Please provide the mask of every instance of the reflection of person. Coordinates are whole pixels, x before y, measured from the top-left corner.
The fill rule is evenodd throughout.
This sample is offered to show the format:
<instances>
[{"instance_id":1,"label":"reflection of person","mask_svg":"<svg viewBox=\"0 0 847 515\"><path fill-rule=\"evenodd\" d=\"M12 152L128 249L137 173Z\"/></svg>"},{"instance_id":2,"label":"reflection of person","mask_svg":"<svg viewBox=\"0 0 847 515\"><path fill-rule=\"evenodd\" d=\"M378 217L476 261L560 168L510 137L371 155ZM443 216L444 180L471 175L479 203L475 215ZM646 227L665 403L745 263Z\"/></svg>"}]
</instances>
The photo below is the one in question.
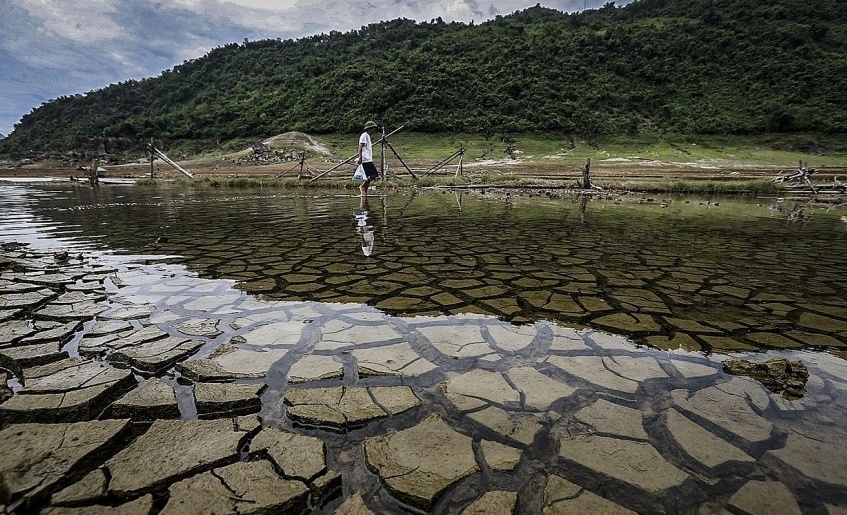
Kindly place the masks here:
<instances>
[{"instance_id":1,"label":"reflection of person","mask_svg":"<svg viewBox=\"0 0 847 515\"><path fill-rule=\"evenodd\" d=\"M368 213L369 206L368 205L367 196L361 196L360 208L355 211L355 218L357 223L357 227L356 231L359 236L361 245L362 251L365 256L370 256L373 250L374 238L374 233L373 226L367 225Z\"/></svg>"},{"instance_id":2,"label":"reflection of person","mask_svg":"<svg viewBox=\"0 0 847 515\"><path fill-rule=\"evenodd\" d=\"M365 180L360 186L361 195L366 196L371 182L378 177L378 172L373 160L373 155L371 135L378 127L376 123L372 121L368 121L364 127L364 131L360 136L358 144L358 156L356 162L362 165L365 173Z\"/></svg>"}]
</instances>

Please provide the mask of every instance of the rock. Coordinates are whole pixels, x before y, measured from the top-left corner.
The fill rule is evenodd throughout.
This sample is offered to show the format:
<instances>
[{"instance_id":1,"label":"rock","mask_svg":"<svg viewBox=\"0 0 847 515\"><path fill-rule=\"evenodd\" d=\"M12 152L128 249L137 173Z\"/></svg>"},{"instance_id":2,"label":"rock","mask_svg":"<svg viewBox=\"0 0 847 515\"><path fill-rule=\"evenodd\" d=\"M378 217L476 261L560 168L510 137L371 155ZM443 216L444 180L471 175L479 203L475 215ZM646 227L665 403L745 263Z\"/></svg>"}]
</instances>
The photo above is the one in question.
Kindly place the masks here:
<instances>
[{"instance_id":1,"label":"rock","mask_svg":"<svg viewBox=\"0 0 847 515\"><path fill-rule=\"evenodd\" d=\"M690 420L675 409L668 409L667 414L667 427L671 436L683 451L714 474L717 468L730 463L736 464L741 463L753 464L755 460L744 452L708 431Z\"/></svg>"},{"instance_id":2,"label":"rock","mask_svg":"<svg viewBox=\"0 0 847 515\"><path fill-rule=\"evenodd\" d=\"M5 423L42 421L47 422L74 422L96 418L109 404L137 385L131 372L104 367L95 362L84 362L73 366L63 368L52 374L29 379L25 388L21 389L18 394L0 405L0 420Z\"/></svg>"},{"instance_id":3,"label":"rock","mask_svg":"<svg viewBox=\"0 0 847 515\"><path fill-rule=\"evenodd\" d=\"M649 443L599 436L579 436L560 438L559 456L570 464L575 464L602 476L628 484L644 493L660 496L679 488L689 479L688 475L671 464Z\"/></svg>"},{"instance_id":4,"label":"rock","mask_svg":"<svg viewBox=\"0 0 847 515\"><path fill-rule=\"evenodd\" d=\"M636 512L632 511L582 488L575 484L557 475L553 475L548 478L543 495L543 502L542 515L590 514L617 515L635 515Z\"/></svg>"},{"instance_id":5,"label":"rock","mask_svg":"<svg viewBox=\"0 0 847 515\"><path fill-rule=\"evenodd\" d=\"M149 429L129 446L107 461L104 466L110 476L109 495L130 496L156 490L180 478L212 469L238 460L240 447L249 433L235 427L232 419L183 421L179 420L156 420Z\"/></svg>"},{"instance_id":6,"label":"rock","mask_svg":"<svg viewBox=\"0 0 847 515\"><path fill-rule=\"evenodd\" d=\"M79 481L56 493L51 498L51 506L71 506L83 504L92 504L97 500L106 496L108 484L108 479L101 469L96 469L84 477Z\"/></svg>"},{"instance_id":7,"label":"rock","mask_svg":"<svg viewBox=\"0 0 847 515\"><path fill-rule=\"evenodd\" d=\"M117 366L128 366L141 374L154 375L159 373L196 352L204 345L203 341L170 337L143 343L133 347L125 347L108 355L107 360Z\"/></svg>"},{"instance_id":8,"label":"rock","mask_svg":"<svg viewBox=\"0 0 847 515\"><path fill-rule=\"evenodd\" d=\"M508 514L513 513L517 502L517 493L499 490L487 492L459 513L462 515L485 515L497 513Z\"/></svg>"},{"instance_id":9,"label":"rock","mask_svg":"<svg viewBox=\"0 0 847 515\"><path fill-rule=\"evenodd\" d=\"M259 396L266 386L261 383L243 384L227 383L195 383L194 394L197 411L200 418L218 418L258 412L261 408L261 403Z\"/></svg>"},{"instance_id":10,"label":"rock","mask_svg":"<svg viewBox=\"0 0 847 515\"><path fill-rule=\"evenodd\" d=\"M645 430L642 411L618 405L600 398L593 404L578 411L573 417L592 428L592 432L603 435L622 436L636 440L647 441L648 436Z\"/></svg>"},{"instance_id":11,"label":"rock","mask_svg":"<svg viewBox=\"0 0 847 515\"><path fill-rule=\"evenodd\" d=\"M509 446L496 442L488 440L482 440L480 443L480 448L487 464L492 470L497 472L512 471L516 469L521 457L521 451Z\"/></svg>"},{"instance_id":12,"label":"rock","mask_svg":"<svg viewBox=\"0 0 847 515\"><path fill-rule=\"evenodd\" d=\"M826 484L837 485L841 488L847 487L847 450L841 441L834 443L818 440L816 434L808 436L791 431L783 448L768 451L762 461L768 463L776 463L775 468L782 464L787 465L806 478Z\"/></svg>"},{"instance_id":13,"label":"rock","mask_svg":"<svg viewBox=\"0 0 847 515\"><path fill-rule=\"evenodd\" d=\"M121 515L148 515L153 509L154 501L152 495L146 495L133 501L118 506L104 505L95 505L76 508L68 507L49 507L42 511L42 515L113 515L118 512Z\"/></svg>"},{"instance_id":14,"label":"rock","mask_svg":"<svg viewBox=\"0 0 847 515\"><path fill-rule=\"evenodd\" d=\"M769 481L749 481L730 498L728 505L744 513L752 513L790 515L794 514L799 515L803 513L791 491L779 482Z\"/></svg>"},{"instance_id":15,"label":"rock","mask_svg":"<svg viewBox=\"0 0 847 515\"><path fill-rule=\"evenodd\" d=\"M360 493L356 493L348 498L337 508L332 513L332 515L376 515L376 513L369 509Z\"/></svg>"},{"instance_id":16,"label":"rock","mask_svg":"<svg viewBox=\"0 0 847 515\"><path fill-rule=\"evenodd\" d=\"M7 504L21 500L26 505L46 494L59 482L100 453L106 451L130 429L130 420L107 420L66 424L62 423L46 424L16 424L0 431L0 448L4 449L3 458L0 462L0 501Z\"/></svg>"},{"instance_id":17,"label":"rock","mask_svg":"<svg viewBox=\"0 0 847 515\"><path fill-rule=\"evenodd\" d=\"M723 363L724 371L730 374L748 376L753 377L774 393L781 393L784 398L793 400L802 398L805 392L805 385L809 377L809 373L806 366L799 360L792 362L785 358L773 358L761 363L757 363L737 358L728 358Z\"/></svg>"},{"instance_id":18,"label":"rock","mask_svg":"<svg viewBox=\"0 0 847 515\"><path fill-rule=\"evenodd\" d=\"M264 378L272 366L288 353L288 349L249 350L223 344L207 357L190 361L185 361L176 365L176 369L185 377L198 381L220 381L241 379Z\"/></svg>"},{"instance_id":19,"label":"rock","mask_svg":"<svg viewBox=\"0 0 847 515\"><path fill-rule=\"evenodd\" d=\"M445 397L460 411L472 411L491 404L519 406L520 398L520 393L512 387L500 373L486 371L481 369L476 369L439 384L439 388Z\"/></svg>"},{"instance_id":20,"label":"rock","mask_svg":"<svg viewBox=\"0 0 847 515\"><path fill-rule=\"evenodd\" d=\"M411 428L382 436L370 437L365 439L365 454L368 467L378 475L390 493L402 501L407 502L423 510L430 510L443 492L458 481L480 471L474 456L471 438L457 432L436 416L431 416L419 424Z\"/></svg>"},{"instance_id":21,"label":"rock","mask_svg":"<svg viewBox=\"0 0 847 515\"><path fill-rule=\"evenodd\" d=\"M546 411L556 402L571 395L576 391L573 387L553 379L530 367L517 367L509 370L507 374L512 383L524 395L524 405L542 411Z\"/></svg>"},{"instance_id":22,"label":"rock","mask_svg":"<svg viewBox=\"0 0 847 515\"><path fill-rule=\"evenodd\" d=\"M326 472L326 451L325 444L319 438L286 432L270 427L262 430L253 440L250 445L250 453L265 452L286 477L309 481Z\"/></svg>"},{"instance_id":23,"label":"rock","mask_svg":"<svg viewBox=\"0 0 847 515\"><path fill-rule=\"evenodd\" d=\"M154 377L144 382L137 388L113 403L109 410L109 416L113 418L129 418L135 421L153 421L159 419L180 418L180 413L174 389L162 380Z\"/></svg>"},{"instance_id":24,"label":"rock","mask_svg":"<svg viewBox=\"0 0 847 515\"><path fill-rule=\"evenodd\" d=\"M310 389L288 388L283 401L288 405L287 414L291 419L305 424L324 426L340 429L359 427L372 420L400 413L419 405L420 401L408 386L372 388L350 387L316 388ZM379 398L379 405L374 401L373 397Z\"/></svg>"},{"instance_id":25,"label":"rock","mask_svg":"<svg viewBox=\"0 0 847 515\"><path fill-rule=\"evenodd\" d=\"M8 369L20 375L22 369L46 364L62 360L68 357L68 353L62 350L59 342L44 343L29 345L23 345L12 347L0 348L0 366Z\"/></svg>"},{"instance_id":26,"label":"rock","mask_svg":"<svg viewBox=\"0 0 847 515\"><path fill-rule=\"evenodd\" d=\"M720 428L727 433L739 437L749 445L760 444L770 439L774 427L771 422L759 415L758 411L768 406L770 402L765 393L757 385L736 379L727 383L690 393L683 390L675 390L670 393L674 404L680 411L695 415L698 424Z\"/></svg>"},{"instance_id":27,"label":"rock","mask_svg":"<svg viewBox=\"0 0 847 515\"><path fill-rule=\"evenodd\" d=\"M410 344L405 342L400 344L383 346L365 349L355 349L350 352L356 359L358 372L361 377L388 375L394 375L410 377L415 377L438 368L434 364L419 356L413 349Z\"/></svg>"},{"instance_id":28,"label":"rock","mask_svg":"<svg viewBox=\"0 0 847 515\"><path fill-rule=\"evenodd\" d=\"M288 382L292 384L301 383L326 379L341 379L343 376L343 364L331 356L308 354L292 365L288 373Z\"/></svg>"},{"instance_id":29,"label":"rock","mask_svg":"<svg viewBox=\"0 0 847 515\"><path fill-rule=\"evenodd\" d=\"M234 513L241 515L256 515L274 513L299 513L306 508L309 490L305 484L299 481L282 479L278 476L269 462L262 460L247 462L238 462L203 473L178 482L169 487L169 501L159 515L203 515L213 513L225 514Z\"/></svg>"}]
</instances>

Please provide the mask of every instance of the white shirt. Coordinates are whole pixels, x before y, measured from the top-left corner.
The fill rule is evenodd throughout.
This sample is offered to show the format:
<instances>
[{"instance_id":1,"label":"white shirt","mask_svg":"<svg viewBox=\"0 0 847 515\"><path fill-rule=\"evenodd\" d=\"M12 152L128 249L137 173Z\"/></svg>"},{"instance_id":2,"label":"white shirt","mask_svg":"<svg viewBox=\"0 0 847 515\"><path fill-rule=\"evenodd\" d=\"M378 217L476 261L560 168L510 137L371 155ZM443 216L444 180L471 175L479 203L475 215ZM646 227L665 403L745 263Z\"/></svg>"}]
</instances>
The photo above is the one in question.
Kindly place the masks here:
<instances>
[{"instance_id":1,"label":"white shirt","mask_svg":"<svg viewBox=\"0 0 847 515\"><path fill-rule=\"evenodd\" d=\"M359 146L365 145L362 149L361 154L362 163L367 162L373 162L372 147L372 142L370 136L367 132L363 132L359 139Z\"/></svg>"}]
</instances>

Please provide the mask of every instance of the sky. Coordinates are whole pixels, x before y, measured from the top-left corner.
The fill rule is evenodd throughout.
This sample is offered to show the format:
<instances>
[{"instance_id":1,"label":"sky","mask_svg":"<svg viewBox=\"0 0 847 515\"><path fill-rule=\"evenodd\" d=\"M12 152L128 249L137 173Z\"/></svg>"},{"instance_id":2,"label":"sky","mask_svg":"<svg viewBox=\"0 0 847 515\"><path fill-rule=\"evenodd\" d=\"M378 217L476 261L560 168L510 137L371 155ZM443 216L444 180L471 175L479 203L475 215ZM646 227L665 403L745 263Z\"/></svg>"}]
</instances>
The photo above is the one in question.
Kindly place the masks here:
<instances>
[{"instance_id":1,"label":"sky","mask_svg":"<svg viewBox=\"0 0 847 515\"><path fill-rule=\"evenodd\" d=\"M372 23L399 18L427 22L440 16L444 21L479 22L534 6L540 1L425 0L47 0L0 0L0 134L8 135L20 118L46 101L63 96L86 93L118 82L155 76L188 60L201 57L212 49L229 43L267 39L294 39L332 31L348 32ZM608 0L544 0L542 6L566 12L600 8ZM617 0L616 5L624 5L634 0Z\"/></svg>"}]
</instances>

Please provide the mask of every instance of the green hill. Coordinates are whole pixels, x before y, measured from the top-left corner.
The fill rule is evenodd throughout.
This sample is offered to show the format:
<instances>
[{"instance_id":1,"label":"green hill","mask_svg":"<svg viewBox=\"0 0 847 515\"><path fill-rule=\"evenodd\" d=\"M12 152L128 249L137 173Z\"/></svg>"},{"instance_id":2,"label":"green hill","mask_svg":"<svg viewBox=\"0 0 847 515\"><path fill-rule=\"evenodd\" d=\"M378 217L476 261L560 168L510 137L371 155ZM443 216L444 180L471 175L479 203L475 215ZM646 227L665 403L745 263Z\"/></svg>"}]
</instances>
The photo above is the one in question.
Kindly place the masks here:
<instances>
[{"instance_id":1,"label":"green hill","mask_svg":"<svg viewBox=\"0 0 847 515\"><path fill-rule=\"evenodd\" d=\"M832 0L640 0L619 9L611 3L599 10L569 15L537 6L481 24L393 20L345 33L335 32L294 40L267 40L226 45L147 80L123 82L82 95L53 99L26 115L0 146L0 151L53 150L71 146L81 138L102 137L141 142L152 137L174 140L260 139L290 131L313 133L352 132L368 119L421 132L460 132L488 134L507 132L548 132L583 135L650 133L709 134L751 134L777 132L847 133L847 1Z\"/></svg>"}]
</instances>

